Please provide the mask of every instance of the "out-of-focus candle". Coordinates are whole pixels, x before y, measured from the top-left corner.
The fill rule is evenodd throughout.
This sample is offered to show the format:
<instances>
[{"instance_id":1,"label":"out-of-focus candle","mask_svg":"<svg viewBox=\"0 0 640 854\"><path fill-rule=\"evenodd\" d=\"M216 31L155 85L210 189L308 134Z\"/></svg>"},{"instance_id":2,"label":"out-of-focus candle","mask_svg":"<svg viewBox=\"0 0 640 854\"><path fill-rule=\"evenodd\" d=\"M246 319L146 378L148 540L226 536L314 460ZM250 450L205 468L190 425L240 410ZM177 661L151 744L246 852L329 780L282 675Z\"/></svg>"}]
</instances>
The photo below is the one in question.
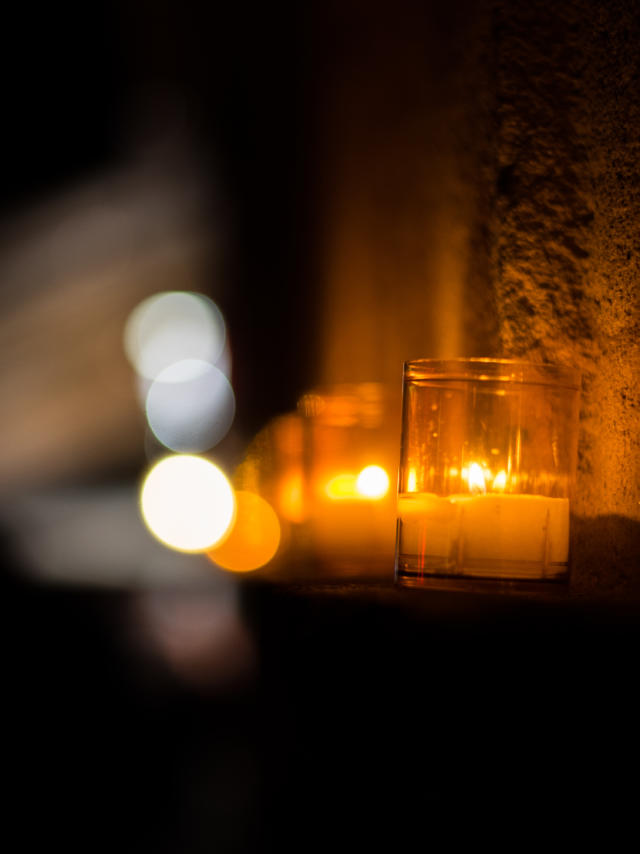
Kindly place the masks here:
<instances>
[{"instance_id":1,"label":"out-of-focus candle","mask_svg":"<svg viewBox=\"0 0 640 854\"><path fill-rule=\"evenodd\" d=\"M319 389L304 395L299 404L304 423L305 497L307 512L304 528L306 536L307 560L313 574L325 578L390 576L393 568L396 495L390 483L397 470L397 430L398 402L393 393L377 384L364 383Z\"/></svg>"},{"instance_id":2,"label":"out-of-focus candle","mask_svg":"<svg viewBox=\"0 0 640 854\"><path fill-rule=\"evenodd\" d=\"M313 539L313 553L312 558L340 576L356 574L366 575L378 572L389 572L393 564L394 524L394 497L386 470L379 465L371 464L362 468L359 473L341 473L317 477L311 485L314 497L311 503L309 530Z\"/></svg>"}]
</instances>

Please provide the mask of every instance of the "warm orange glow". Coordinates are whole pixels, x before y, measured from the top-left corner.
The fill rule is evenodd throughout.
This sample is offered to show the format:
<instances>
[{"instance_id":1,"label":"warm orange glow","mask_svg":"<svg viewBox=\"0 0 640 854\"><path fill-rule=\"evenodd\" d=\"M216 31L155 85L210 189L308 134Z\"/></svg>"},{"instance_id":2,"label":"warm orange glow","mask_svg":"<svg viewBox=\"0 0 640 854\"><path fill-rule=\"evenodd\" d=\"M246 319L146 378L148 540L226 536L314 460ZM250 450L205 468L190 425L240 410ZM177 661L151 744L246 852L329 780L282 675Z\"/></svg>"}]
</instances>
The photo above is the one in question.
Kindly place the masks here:
<instances>
[{"instance_id":1,"label":"warm orange glow","mask_svg":"<svg viewBox=\"0 0 640 854\"><path fill-rule=\"evenodd\" d=\"M467 468L463 468L461 472L463 479L467 481L468 487L470 492L476 493L480 492L487 493L487 484L491 484L491 491L504 492L506 488L508 479L506 471L502 470L497 473L495 477L490 469L473 461Z\"/></svg>"},{"instance_id":2,"label":"warm orange glow","mask_svg":"<svg viewBox=\"0 0 640 854\"><path fill-rule=\"evenodd\" d=\"M469 465L467 473L467 478L469 490L473 492L486 492L485 479L482 468L479 464L474 462Z\"/></svg>"},{"instance_id":3,"label":"warm orange glow","mask_svg":"<svg viewBox=\"0 0 640 854\"><path fill-rule=\"evenodd\" d=\"M386 472L382 467L375 465L369 465L361 470L356 479L356 490L361 497L374 500L383 498L389 490L389 478Z\"/></svg>"},{"instance_id":4,"label":"warm orange glow","mask_svg":"<svg viewBox=\"0 0 640 854\"><path fill-rule=\"evenodd\" d=\"M267 564L276 554L280 541L280 525L277 515L269 503L257 494L239 490L236 494L236 520L234 526L226 540L217 548L207 552L208 557L219 566L235 572L247 572L255 570Z\"/></svg>"},{"instance_id":5,"label":"warm orange glow","mask_svg":"<svg viewBox=\"0 0 640 854\"><path fill-rule=\"evenodd\" d=\"M282 516L288 521L295 524L299 524L303 522L306 517L304 509L303 481L301 472L292 472L284 478L278 489L278 508Z\"/></svg>"},{"instance_id":6,"label":"warm orange glow","mask_svg":"<svg viewBox=\"0 0 640 854\"><path fill-rule=\"evenodd\" d=\"M416 471L414 468L410 468L408 473L407 482L407 492L417 492L417 478Z\"/></svg>"},{"instance_id":7,"label":"warm orange glow","mask_svg":"<svg viewBox=\"0 0 640 854\"><path fill-rule=\"evenodd\" d=\"M507 480L507 475L505 471L501 470L496 476L493 481L492 488L497 491L502 491L506 488Z\"/></svg>"},{"instance_id":8,"label":"warm orange glow","mask_svg":"<svg viewBox=\"0 0 640 854\"><path fill-rule=\"evenodd\" d=\"M342 473L332 478L325 486L325 491L328 497L333 500L356 499L359 497L356 483L356 475L347 473Z\"/></svg>"},{"instance_id":9,"label":"warm orange glow","mask_svg":"<svg viewBox=\"0 0 640 854\"><path fill-rule=\"evenodd\" d=\"M327 482L325 489L326 495L332 500L379 500L387 494L389 487L389 478L386 472L381 466L371 465L362 469L357 475L350 473L340 473Z\"/></svg>"}]
</instances>

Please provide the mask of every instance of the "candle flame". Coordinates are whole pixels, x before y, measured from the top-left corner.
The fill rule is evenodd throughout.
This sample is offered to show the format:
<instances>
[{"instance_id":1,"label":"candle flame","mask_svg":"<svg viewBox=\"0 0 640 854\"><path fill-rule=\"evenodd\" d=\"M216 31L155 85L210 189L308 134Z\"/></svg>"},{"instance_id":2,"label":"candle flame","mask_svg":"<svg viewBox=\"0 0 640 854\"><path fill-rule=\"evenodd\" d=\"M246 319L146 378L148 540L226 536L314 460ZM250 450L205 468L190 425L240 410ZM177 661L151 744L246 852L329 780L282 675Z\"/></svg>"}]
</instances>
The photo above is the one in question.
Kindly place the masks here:
<instances>
[{"instance_id":1,"label":"candle flame","mask_svg":"<svg viewBox=\"0 0 640 854\"><path fill-rule=\"evenodd\" d=\"M501 470L496 476L493 481L492 488L497 491L504 491L506 487L507 481L507 475L505 471Z\"/></svg>"},{"instance_id":2,"label":"candle flame","mask_svg":"<svg viewBox=\"0 0 640 854\"><path fill-rule=\"evenodd\" d=\"M470 492L486 492L485 479L482 467L477 463L474 462L469 465L467 473L467 479Z\"/></svg>"}]
</instances>

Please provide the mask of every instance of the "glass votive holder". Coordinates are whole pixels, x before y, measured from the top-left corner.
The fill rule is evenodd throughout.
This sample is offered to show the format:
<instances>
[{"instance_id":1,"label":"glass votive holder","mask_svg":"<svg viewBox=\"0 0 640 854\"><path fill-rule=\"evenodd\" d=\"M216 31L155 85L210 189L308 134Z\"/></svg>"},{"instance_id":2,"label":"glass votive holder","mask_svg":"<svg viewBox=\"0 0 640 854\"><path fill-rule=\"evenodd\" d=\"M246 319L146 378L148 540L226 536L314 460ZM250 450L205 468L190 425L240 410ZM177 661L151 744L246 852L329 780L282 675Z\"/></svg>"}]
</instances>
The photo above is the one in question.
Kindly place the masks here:
<instances>
[{"instance_id":1,"label":"glass votive holder","mask_svg":"<svg viewBox=\"0 0 640 854\"><path fill-rule=\"evenodd\" d=\"M569 510L576 469L580 375L575 370L560 366L496 359L420 360L404 363L401 450L398 486L396 553L396 582L408 586L472 586L480 580L509 584L568 581L569 570Z\"/></svg>"},{"instance_id":2,"label":"glass votive holder","mask_svg":"<svg viewBox=\"0 0 640 854\"><path fill-rule=\"evenodd\" d=\"M304 395L299 401L298 410L303 419L305 528L308 564L312 576L319 579L369 578L391 577L394 558L395 530L395 501L398 449L397 444L400 396L377 382L337 385L316 389Z\"/></svg>"}]
</instances>

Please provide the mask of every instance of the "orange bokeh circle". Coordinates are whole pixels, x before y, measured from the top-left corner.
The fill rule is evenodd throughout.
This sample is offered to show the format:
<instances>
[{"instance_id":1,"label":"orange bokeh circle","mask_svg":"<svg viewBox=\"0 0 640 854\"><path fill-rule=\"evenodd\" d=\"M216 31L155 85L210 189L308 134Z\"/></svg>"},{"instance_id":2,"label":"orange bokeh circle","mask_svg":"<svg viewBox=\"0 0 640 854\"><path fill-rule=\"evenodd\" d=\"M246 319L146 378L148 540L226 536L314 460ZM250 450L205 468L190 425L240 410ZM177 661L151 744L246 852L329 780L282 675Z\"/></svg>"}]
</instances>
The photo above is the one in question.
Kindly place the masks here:
<instances>
[{"instance_id":1,"label":"orange bokeh circle","mask_svg":"<svg viewBox=\"0 0 640 854\"><path fill-rule=\"evenodd\" d=\"M281 534L279 520L271 505L259 495L246 491L236 491L236 517L234 526L228 536L221 545L206 552L207 556L217 565L234 572L250 572L267 564L275 555L279 547Z\"/></svg>"}]
</instances>

